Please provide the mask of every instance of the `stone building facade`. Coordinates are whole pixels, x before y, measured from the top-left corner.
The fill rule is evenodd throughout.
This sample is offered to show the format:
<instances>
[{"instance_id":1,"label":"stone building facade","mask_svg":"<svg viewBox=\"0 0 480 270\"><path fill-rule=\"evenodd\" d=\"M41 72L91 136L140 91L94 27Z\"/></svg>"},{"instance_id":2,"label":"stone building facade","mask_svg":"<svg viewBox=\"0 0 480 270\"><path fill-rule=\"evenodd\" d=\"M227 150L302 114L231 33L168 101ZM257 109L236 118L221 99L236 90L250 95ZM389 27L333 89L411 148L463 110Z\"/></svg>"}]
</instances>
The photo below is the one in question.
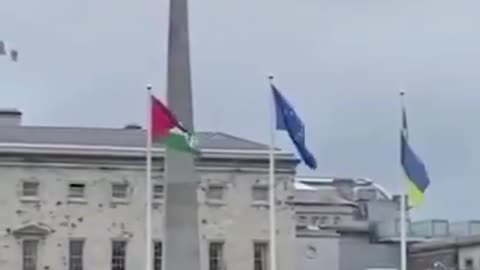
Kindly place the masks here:
<instances>
[{"instance_id":1,"label":"stone building facade","mask_svg":"<svg viewBox=\"0 0 480 270\"><path fill-rule=\"evenodd\" d=\"M480 269L480 221L476 220L471 221L451 222L447 220L423 220L415 223L415 233L424 237L424 241L413 244L409 247L409 269L414 270L476 270Z\"/></svg>"},{"instance_id":2,"label":"stone building facade","mask_svg":"<svg viewBox=\"0 0 480 270\"><path fill-rule=\"evenodd\" d=\"M79 270L90 269L135 270L144 268L145 248L145 131L133 126L123 129L49 127L22 126L21 113L14 111L3 111L0 115L0 269L45 270ZM199 134L201 153L196 160L196 168L201 180L198 187L198 205L199 209L201 269L222 270L266 270L268 266L269 235L268 216L268 146L225 134L208 132ZM295 226L293 205L295 169L297 162L291 154L278 151L277 155L276 186L278 226L278 265L280 270L291 270L294 266L294 251ZM163 149L157 145L154 152L153 193L153 220L154 270L161 270L164 243L163 225L165 195L163 173Z\"/></svg>"},{"instance_id":3,"label":"stone building facade","mask_svg":"<svg viewBox=\"0 0 480 270\"><path fill-rule=\"evenodd\" d=\"M398 218L399 212L399 198L393 196L377 184L367 179L343 178L297 177L295 203L297 225L296 256L296 269L307 270L320 270L324 269L335 270L400 269L400 252L398 239L399 231L395 222Z\"/></svg>"}]
</instances>

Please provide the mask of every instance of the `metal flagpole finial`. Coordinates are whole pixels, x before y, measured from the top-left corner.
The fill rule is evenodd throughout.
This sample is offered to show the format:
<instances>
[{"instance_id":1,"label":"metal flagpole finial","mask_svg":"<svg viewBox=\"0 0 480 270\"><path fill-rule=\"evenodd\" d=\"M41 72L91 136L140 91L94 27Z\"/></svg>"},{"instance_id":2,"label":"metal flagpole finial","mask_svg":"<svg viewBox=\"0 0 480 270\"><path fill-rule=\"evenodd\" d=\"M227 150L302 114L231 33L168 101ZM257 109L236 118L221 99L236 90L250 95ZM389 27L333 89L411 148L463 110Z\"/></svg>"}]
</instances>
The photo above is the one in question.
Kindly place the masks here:
<instances>
[{"instance_id":1,"label":"metal flagpole finial","mask_svg":"<svg viewBox=\"0 0 480 270\"><path fill-rule=\"evenodd\" d=\"M268 77L269 81L272 82L273 82L274 78L274 77L271 73Z\"/></svg>"},{"instance_id":2,"label":"metal flagpole finial","mask_svg":"<svg viewBox=\"0 0 480 270\"><path fill-rule=\"evenodd\" d=\"M405 98L406 94L404 90L402 88L400 91L400 98L401 106L404 107L405 105Z\"/></svg>"},{"instance_id":3,"label":"metal flagpole finial","mask_svg":"<svg viewBox=\"0 0 480 270\"><path fill-rule=\"evenodd\" d=\"M146 87L147 91L151 92L150 91L152 90L153 86L151 84L147 84Z\"/></svg>"}]
</instances>

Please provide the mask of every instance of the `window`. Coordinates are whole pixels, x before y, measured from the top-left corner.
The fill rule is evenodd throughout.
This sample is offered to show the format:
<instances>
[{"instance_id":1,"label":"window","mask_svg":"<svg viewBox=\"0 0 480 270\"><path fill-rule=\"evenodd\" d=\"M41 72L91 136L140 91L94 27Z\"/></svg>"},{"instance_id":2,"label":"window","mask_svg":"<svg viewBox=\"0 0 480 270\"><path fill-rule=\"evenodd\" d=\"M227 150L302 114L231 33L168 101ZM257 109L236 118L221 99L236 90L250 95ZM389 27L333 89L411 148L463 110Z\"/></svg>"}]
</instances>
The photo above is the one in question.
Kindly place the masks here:
<instances>
[{"instance_id":1,"label":"window","mask_svg":"<svg viewBox=\"0 0 480 270\"><path fill-rule=\"evenodd\" d=\"M299 215L301 216L298 216L298 225L301 226L307 226L307 217L303 215Z\"/></svg>"},{"instance_id":2,"label":"window","mask_svg":"<svg viewBox=\"0 0 480 270\"><path fill-rule=\"evenodd\" d=\"M220 185L209 185L206 194L206 198L209 200L219 201L223 201L224 197L224 186Z\"/></svg>"},{"instance_id":3,"label":"window","mask_svg":"<svg viewBox=\"0 0 480 270\"><path fill-rule=\"evenodd\" d=\"M209 270L222 270L224 269L223 264L224 263L223 256L223 249L224 245L223 242L211 242L209 245Z\"/></svg>"},{"instance_id":4,"label":"window","mask_svg":"<svg viewBox=\"0 0 480 270\"><path fill-rule=\"evenodd\" d=\"M112 244L112 253L111 270L125 270L126 268L126 248L127 242L125 241L113 241Z\"/></svg>"},{"instance_id":5,"label":"window","mask_svg":"<svg viewBox=\"0 0 480 270\"><path fill-rule=\"evenodd\" d=\"M296 219L296 227L299 229L304 229L308 227L307 220L306 216L298 216L297 214Z\"/></svg>"},{"instance_id":6,"label":"window","mask_svg":"<svg viewBox=\"0 0 480 270\"><path fill-rule=\"evenodd\" d=\"M322 216L320 219L320 225L326 225L328 221L328 216Z\"/></svg>"},{"instance_id":7,"label":"window","mask_svg":"<svg viewBox=\"0 0 480 270\"><path fill-rule=\"evenodd\" d=\"M39 183L37 182L29 181L25 181L27 182L23 182L22 192L22 196L25 197L38 197L39 191Z\"/></svg>"},{"instance_id":8,"label":"window","mask_svg":"<svg viewBox=\"0 0 480 270\"><path fill-rule=\"evenodd\" d=\"M23 270L37 270L37 255L38 241L36 240L24 240L23 243L22 247L23 257Z\"/></svg>"},{"instance_id":9,"label":"window","mask_svg":"<svg viewBox=\"0 0 480 270\"><path fill-rule=\"evenodd\" d=\"M153 195L152 195L154 200L160 200L164 198L164 185L160 184L155 184L153 187Z\"/></svg>"},{"instance_id":10,"label":"window","mask_svg":"<svg viewBox=\"0 0 480 270\"><path fill-rule=\"evenodd\" d=\"M128 184L125 184L116 183L112 184L112 197L115 199L119 199L126 200L127 198L128 188Z\"/></svg>"},{"instance_id":11,"label":"window","mask_svg":"<svg viewBox=\"0 0 480 270\"><path fill-rule=\"evenodd\" d=\"M83 270L83 251L84 241L82 240L70 240L69 247L69 270Z\"/></svg>"},{"instance_id":12,"label":"window","mask_svg":"<svg viewBox=\"0 0 480 270\"><path fill-rule=\"evenodd\" d=\"M337 225L340 223L341 219L341 217L339 216L335 216L334 219L334 224Z\"/></svg>"},{"instance_id":13,"label":"window","mask_svg":"<svg viewBox=\"0 0 480 270\"><path fill-rule=\"evenodd\" d=\"M319 223L320 217L316 216L313 216L311 219L311 224L309 225L315 226L319 226Z\"/></svg>"},{"instance_id":14,"label":"window","mask_svg":"<svg viewBox=\"0 0 480 270\"><path fill-rule=\"evenodd\" d=\"M267 270L268 248L268 244L266 243L254 243L254 270Z\"/></svg>"},{"instance_id":15,"label":"window","mask_svg":"<svg viewBox=\"0 0 480 270\"><path fill-rule=\"evenodd\" d=\"M158 241L157 241L155 242L154 243L154 255L153 260L154 260L153 264L154 266L154 270L161 270L162 268L162 254L163 256L162 247L162 242Z\"/></svg>"},{"instance_id":16,"label":"window","mask_svg":"<svg viewBox=\"0 0 480 270\"><path fill-rule=\"evenodd\" d=\"M69 198L78 199L83 199L85 195L85 184L77 183L73 183L69 185L69 192L68 196Z\"/></svg>"},{"instance_id":17,"label":"window","mask_svg":"<svg viewBox=\"0 0 480 270\"><path fill-rule=\"evenodd\" d=\"M269 191L267 186L254 186L252 189L252 198L254 202L261 202L265 203L268 202L269 194L268 190Z\"/></svg>"},{"instance_id":18,"label":"window","mask_svg":"<svg viewBox=\"0 0 480 270\"><path fill-rule=\"evenodd\" d=\"M468 270L474 269L473 268L473 259L471 258L466 258L464 261L465 265L465 269Z\"/></svg>"}]
</instances>

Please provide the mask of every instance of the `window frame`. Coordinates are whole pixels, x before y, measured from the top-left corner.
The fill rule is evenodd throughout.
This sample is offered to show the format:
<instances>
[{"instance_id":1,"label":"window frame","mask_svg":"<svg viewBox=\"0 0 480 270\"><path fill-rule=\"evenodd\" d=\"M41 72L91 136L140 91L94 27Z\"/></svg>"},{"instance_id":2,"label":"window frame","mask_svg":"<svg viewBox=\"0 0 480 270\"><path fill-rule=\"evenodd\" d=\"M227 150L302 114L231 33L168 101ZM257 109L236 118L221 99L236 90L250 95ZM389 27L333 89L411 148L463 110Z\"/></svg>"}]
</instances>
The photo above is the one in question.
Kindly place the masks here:
<instances>
[{"instance_id":1,"label":"window frame","mask_svg":"<svg viewBox=\"0 0 480 270\"><path fill-rule=\"evenodd\" d=\"M110 192L111 199L113 203L121 204L125 204L129 203L131 194L130 187L131 187L130 183L126 182L112 182L110 186L110 188L111 194ZM125 186L125 196L123 197L119 197L115 196L115 186Z\"/></svg>"},{"instance_id":2,"label":"window frame","mask_svg":"<svg viewBox=\"0 0 480 270\"><path fill-rule=\"evenodd\" d=\"M111 242L110 267L111 270L126 270L127 268L128 247L128 240L120 238L116 238L118 239L112 239ZM117 258L115 252L115 243L122 243L124 244L123 249L123 258ZM115 266L114 260L117 260L120 259L123 261L123 267L116 265Z\"/></svg>"},{"instance_id":3,"label":"window frame","mask_svg":"<svg viewBox=\"0 0 480 270\"><path fill-rule=\"evenodd\" d=\"M67 199L69 203L86 203L87 201L87 185L85 182L79 181L71 181L73 182L69 182L67 188ZM83 192L82 197L72 197L71 194L72 194L71 189L72 191L71 186L73 185L83 185Z\"/></svg>"},{"instance_id":4,"label":"window frame","mask_svg":"<svg viewBox=\"0 0 480 270\"><path fill-rule=\"evenodd\" d=\"M222 205L226 203L226 187L224 184L218 183L209 183L207 186L205 193L205 197L207 204L216 205ZM209 196L209 195L212 190L213 189L217 189L215 188L221 189L220 198L216 198L213 196Z\"/></svg>"},{"instance_id":5,"label":"window frame","mask_svg":"<svg viewBox=\"0 0 480 270\"><path fill-rule=\"evenodd\" d=\"M466 257L463 259L464 263L464 269L467 270L473 270L474 268L475 263L474 262L473 258L469 257ZM468 264L470 265L467 265Z\"/></svg>"},{"instance_id":6,"label":"window frame","mask_svg":"<svg viewBox=\"0 0 480 270\"><path fill-rule=\"evenodd\" d=\"M270 262L268 261L270 260L269 255L269 242L267 241L254 241L253 244L253 270L268 270ZM257 265L258 259L256 255L256 251L257 245L260 245L265 247L264 253L265 254L261 255L260 261L261 265L262 265L260 269L257 268ZM264 261L262 264L262 257Z\"/></svg>"},{"instance_id":7,"label":"window frame","mask_svg":"<svg viewBox=\"0 0 480 270\"><path fill-rule=\"evenodd\" d=\"M256 184L251 187L251 197L252 203L253 205L264 206L268 206L269 204L269 197L270 195L269 186L265 184L266 185L260 184ZM255 198L255 190L257 190L260 189L267 191L265 193L265 199L260 199L260 200Z\"/></svg>"},{"instance_id":8,"label":"window frame","mask_svg":"<svg viewBox=\"0 0 480 270\"><path fill-rule=\"evenodd\" d=\"M39 247L40 241L39 239L31 238L27 238L22 240L22 270L28 270L35 269L35 270L39 268ZM35 251L31 257L33 258L33 267L28 267L25 262L31 258L27 259L26 252L26 247L25 243L28 243L26 242L34 243Z\"/></svg>"},{"instance_id":9,"label":"window frame","mask_svg":"<svg viewBox=\"0 0 480 270\"><path fill-rule=\"evenodd\" d=\"M162 241L160 240L153 240L152 247L152 253L153 251L152 258L153 262L152 263L153 270L161 270L163 269L164 257L164 246ZM160 244L160 253L159 257L161 258L158 258L158 254L156 251L157 244Z\"/></svg>"},{"instance_id":10,"label":"window frame","mask_svg":"<svg viewBox=\"0 0 480 270\"><path fill-rule=\"evenodd\" d=\"M165 193L166 195L165 188L165 184L161 183L155 183L153 184L152 185L152 201L156 203L162 202L165 198ZM160 192L156 192L156 187L162 187L162 191Z\"/></svg>"},{"instance_id":11,"label":"window frame","mask_svg":"<svg viewBox=\"0 0 480 270\"><path fill-rule=\"evenodd\" d=\"M342 217L339 215L335 215L333 219L333 224L336 225L340 225L341 223L342 221L343 223Z\"/></svg>"},{"instance_id":12,"label":"window frame","mask_svg":"<svg viewBox=\"0 0 480 270\"><path fill-rule=\"evenodd\" d=\"M221 240L212 240L208 242L208 270L222 270L226 269L225 258L225 241ZM212 258L212 247L215 245L221 246L220 251L220 256L215 257L217 258ZM212 261L216 261L218 265L216 266L218 267L213 267L212 262Z\"/></svg>"},{"instance_id":13,"label":"window frame","mask_svg":"<svg viewBox=\"0 0 480 270\"><path fill-rule=\"evenodd\" d=\"M22 180L21 183L20 198L22 202L36 202L40 201L41 185L40 181L32 179L24 179L26 180ZM35 184L36 186L35 195L25 195L25 185L27 185L28 184Z\"/></svg>"},{"instance_id":14,"label":"window frame","mask_svg":"<svg viewBox=\"0 0 480 270\"><path fill-rule=\"evenodd\" d=\"M318 227L320 224L320 216L316 215L312 215L309 220L310 220L309 225L316 227Z\"/></svg>"},{"instance_id":15,"label":"window frame","mask_svg":"<svg viewBox=\"0 0 480 270\"><path fill-rule=\"evenodd\" d=\"M302 213L298 214L297 212L296 216L296 220L295 218L296 223L296 227L299 228L304 229L308 227L310 225L309 222L308 216Z\"/></svg>"},{"instance_id":16,"label":"window frame","mask_svg":"<svg viewBox=\"0 0 480 270\"><path fill-rule=\"evenodd\" d=\"M85 239L81 238L71 238L69 239L68 248L68 269L71 270L83 270L85 269L84 264L84 259L85 243ZM80 242L81 244L80 255L77 255L73 256L72 253L72 242ZM80 257L74 259L80 259L80 267L77 267L73 266L72 259L74 257Z\"/></svg>"}]
</instances>

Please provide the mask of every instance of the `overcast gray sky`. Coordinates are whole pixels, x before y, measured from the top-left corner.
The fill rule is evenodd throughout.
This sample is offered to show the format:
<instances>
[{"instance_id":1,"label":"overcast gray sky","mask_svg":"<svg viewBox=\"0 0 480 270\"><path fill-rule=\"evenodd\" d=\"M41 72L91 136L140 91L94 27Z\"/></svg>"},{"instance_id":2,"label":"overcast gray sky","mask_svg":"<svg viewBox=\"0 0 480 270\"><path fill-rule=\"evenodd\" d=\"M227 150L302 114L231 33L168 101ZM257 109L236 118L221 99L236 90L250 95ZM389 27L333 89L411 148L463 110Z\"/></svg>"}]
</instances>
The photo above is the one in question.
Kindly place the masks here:
<instances>
[{"instance_id":1,"label":"overcast gray sky","mask_svg":"<svg viewBox=\"0 0 480 270\"><path fill-rule=\"evenodd\" d=\"M472 0L360 0L204 0L191 2L190 13L195 121L198 130L217 130L264 142L268 141L269 91L265 76L270 73L275 74L278 86L296 108L306 123L308 143L318 158L319 168L315 173L301 168L303 174L370 177L394 191L401 179L398 132L400 121L398 92L400 88L406 89L411 141L414 148L427 164L432 180L425 206L416 212L417 216L455 219L480 218L469 202L480 203L478 174L480 158L479 128L475 117L480 113L479 102L480 38L478 34L480 2ZM12 42L20 50L20 61L16 66L0 58L0 107L18 107L24 112L25 124L40 125L99 126L120 127L129 122L145 123L145 83L153 83L159 96L164 97L168 0L41 0L0 0L0 38ZM279 135L281 148L294 151L284 135Z\"/></svg>"}]
</instances>

